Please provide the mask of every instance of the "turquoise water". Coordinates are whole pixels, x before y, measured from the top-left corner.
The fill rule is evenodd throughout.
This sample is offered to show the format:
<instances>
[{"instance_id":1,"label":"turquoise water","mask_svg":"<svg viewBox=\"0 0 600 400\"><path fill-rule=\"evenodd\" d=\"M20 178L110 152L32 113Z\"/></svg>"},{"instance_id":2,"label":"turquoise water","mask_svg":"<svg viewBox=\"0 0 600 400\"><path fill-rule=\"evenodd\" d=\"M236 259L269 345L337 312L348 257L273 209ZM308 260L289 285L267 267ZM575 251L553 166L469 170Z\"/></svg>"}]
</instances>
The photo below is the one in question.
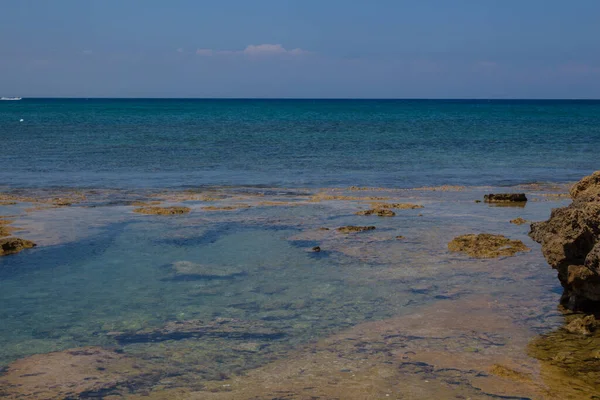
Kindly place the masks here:
<instances>
[{"instance_id":1,"label":"turquoise water","mask_svg":"<svg viewBox=\"0 0 600 400\"><path fill-rule=\"evenodd\" d=\"M74 187L178 187L208 185L256 185L306 187L349 186L413 187L446 184L477 185L506 185L538 181L573 181L598 168L595 150L600 143L600 101L497 101L375 100L195 100L25 99L18 102L0 102L0 185L11 187L69 186Z\"/></svg>"}]
</instances>

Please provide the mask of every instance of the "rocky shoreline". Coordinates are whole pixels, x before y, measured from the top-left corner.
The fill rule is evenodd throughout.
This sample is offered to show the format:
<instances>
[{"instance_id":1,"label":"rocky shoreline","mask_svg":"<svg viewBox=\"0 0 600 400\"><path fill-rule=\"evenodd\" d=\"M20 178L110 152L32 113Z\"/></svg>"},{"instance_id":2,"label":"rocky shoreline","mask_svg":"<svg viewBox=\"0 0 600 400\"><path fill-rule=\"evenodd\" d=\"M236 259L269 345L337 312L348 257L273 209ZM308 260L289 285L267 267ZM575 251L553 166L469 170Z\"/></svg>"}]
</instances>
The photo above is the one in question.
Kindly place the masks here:
<instances>
[{"instance_id":1,"label":"rocky shoreline","mask_svg":"<svg viewBox=\"0 0 600 400\"><path fill-rule=\"evenodd\" d=\"M564 290L561 299L561 304L570 309L577 310L600 311L600 170L582 179L571 188L570 193L572 203L566 207L554 209L548 221L533 223L531 226L530 237L542 245L542 251L549 264L558 271L558 278Z\"/></svg>"}]
</instances>

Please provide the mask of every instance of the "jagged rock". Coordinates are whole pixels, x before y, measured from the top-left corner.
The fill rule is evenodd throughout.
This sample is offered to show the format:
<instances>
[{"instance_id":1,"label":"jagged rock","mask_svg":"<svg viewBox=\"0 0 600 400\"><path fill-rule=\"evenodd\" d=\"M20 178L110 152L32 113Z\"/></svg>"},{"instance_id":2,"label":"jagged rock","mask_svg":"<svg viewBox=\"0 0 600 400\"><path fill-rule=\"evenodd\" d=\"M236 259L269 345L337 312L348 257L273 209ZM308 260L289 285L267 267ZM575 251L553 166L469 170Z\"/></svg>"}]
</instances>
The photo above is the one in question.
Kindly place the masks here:
<instances>
[{"instance_id":1,"label":"jagged rock","mask_svg":"<svg viewBox=\"0 0 600 400\"><path fill-rule=\"evenodd\" d=\"M519 252L529 251L530 249L518 240L512 240L502 235L484 234L469 234L455 237L448 245L449 250L455 252L463 252L474 258L493 258L503 256L512 256Z\"/></svg>"},{"instance_id":2,"label":"jagged rock","mask_svg":"<svg viewBox=\"0 0 600 400\"><path fill-rule=\"evenodd\" d=\"M600 172L596 172L574 185L570 192L573 201L569 206L552 210L550 217L547 221L535 223L531 225L530 237L542 245L542 252L548 263L558 271L558 277L564 289L561 303L571 309L600 308L600 203L598 195L600 191Z\"/></svg>"},{"instance_id":3,"label":"jagged rock","mask_svg":"<svg viewBox=\"0 0 600 400\"><path fill-rule=\"evenodd\" d=\"M190 278L205 278L209 279L214 278L231 278L245 273L244 271L238 268L229 266L219 266L195 263L187 261L179 261L172 264L172 268L176 277L183 278L187 277Z\"/></svg>"},{"instance_id":4,"label":"jagged rock","mask_svg":"<svg viewBox=\"0 0 600 400\"><path fill-rule=\"evenodd\" d=\"M219 318L213 321L206 322L199 320L175 321L167 323L163 327L154 329L147 329L131 332L112 332L108 334L121 344L151 342L157 342L169 340L176 340L205 337L217 337L229 339L256 340L269 340L281 338L285 335L283 332L269 327L258 321L244 321L235 319L223 318Z\"/></svg>"},{"instance_id":5,"label":"jagged rock","mask_svg":"<svg viewBox=\"0 0 600 400\"><path fill-rule=\"evenodd\" d=\"M564 327L568 332L575 334L587 335L591 335L595 331L598 326L598 323L593 315L588 315L584 317L580 317L576 318Z\"/></svg>"},{"instance_id":6,"label":"jagged rock","mask_svg":"<svg viewBox=\"0 0 600 400\"><path fill-rule=\"evenodd\" d=\"M154 215L172 215L185 214L190 213L191 209L187 207L175 207L177 206L169 207L150 206L146 207L140 207L133 210L134 212L143 214Z\"/></svg>"},{"instance_id":7,"label":"jagged rock","mask_svg":"<svg viewBox=\"0 0 600 400\"><path fill-rule=\"evenodd\" d=\"M139 368L138 360L124 354L98 347L86 347L71 350L35 355L21 359L9 365L0 378L0 397L4 399L65 399L98 398L117 393L120 387L137 384L142 379L150 379L148 371L144 371L146 376L142 378L142 372Z\"/></svg>"},{"instance_id":8,"label":"jagged rock","mask_svg":"<svg viewBox=\"0 0 600 400\"><path fill-rule=\"evenodd\" d=\"M527 196L523 193L502 193L500 194L490 194L484 195L484 201L488 203L506 203L517 202L521 203L527 201Z\"/></svg>"},{"instance_id":9,"label":"jagged rock","mask_svg":"<svg viewBox=\"0 0 600 400\"><path fill-rule=\"evenodd\" d=\"M366 210L357 212L354 214L359 215L376 215L382 217L392 217L396 215L394 212L388 209L369 209L371 210Z\"/></svg>"},{"instance_id":10,"label":"jagged rock","mask_svg":"<svg viewBox=\"0 0 600 400\"><path fill-rule=\"evenodd\" d=\"M36 246L36 244L30 241L19 238L13 237L8 237L10 238L0 239L0 256L4 256L12 254L16 254L25 249L32 248Z\"/></svg>"},{"instance_id":11,"label":"jagged rock","mask_svg":"<svg viewBox=\"0 0 600 400\"><path fill-rule=\"evenodd\" d=\"M376 229L376 227L374 226L343 226L345 227L341 227L337 228L337 231L343 233L352 233L368 231Z\"/></svg>"}]
</instances>

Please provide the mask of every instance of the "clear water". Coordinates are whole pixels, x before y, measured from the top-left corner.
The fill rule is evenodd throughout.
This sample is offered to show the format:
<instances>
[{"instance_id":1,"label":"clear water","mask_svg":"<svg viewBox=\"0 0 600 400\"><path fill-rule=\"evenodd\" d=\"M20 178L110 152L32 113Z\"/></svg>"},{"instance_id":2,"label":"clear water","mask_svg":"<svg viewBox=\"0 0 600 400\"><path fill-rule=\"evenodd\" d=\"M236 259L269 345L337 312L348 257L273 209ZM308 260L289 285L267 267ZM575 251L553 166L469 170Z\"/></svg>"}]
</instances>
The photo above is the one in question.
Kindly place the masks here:
<instances>
[{"instance_id":1,"label":"clear water","mask_svg":"<svg viewBox=\"0 0 600 400\"><path fill-rule=\"evenodd\" d=\"M573 181L598 168L595 150L600 142L600 101L487 101L365 100L173 100L25 99L18 102L0 102L0 185L19 187L71 186L76 187L178 187L208 185L255 185L307 187L350 186L412 187L445 184L478 185L506 185L537 181Z\"/></svg>"},{"instance_id":2,"label":"clear water","mask_svg":"<svg viewBox=\"0 0 600 400\"><path fill-rule=\"evenodd\" d=\"M485 334L515 336L519 345L503 348L506 357L525 358L527 341L559 326L563 321L556 308L561 288L537 245L526 236L530 226L509 224L516 216L532 221L547 219L551 209L569 203L564 197L546 196L567 187L516 185L531 182L570 182L599 168L595 151L600 143L600 101L508 101L160 100L28 100L0 103L0 186L3 192L46 197L43 189L58 187L55 197L72 195L68 188L83 190L88 199L68 207L50 207L47 203L0 205L0 216L13 216L18 236L37 242L39 247L0 259L0 368L29 355L92 345L115 347L158 366L173 387L189 387L243 372L288 356L291 350L365 322L415 314L438 302L483 298L509 308L520 333L489 329ZM110 332L152 329L174 320L214 320L221 317L260 322L285 334L281 338L256 344L222 338L127 344L118 343ZM478 260L447 252L447 243L459 234L493 232L524 241L533 251L497 260ZM423 209L399 210L394 218L357 216L354 212L369 207L369 201L345 200L309 201L322 187L366 186L393 189L366 191L349 190L329 191L331 195L389 197L389 201L420 203ZM242 274L225 278L176 278L171 265L179 260L242 270ZM155 200L157 195L163 203L190 206L191 214L165 217L134 214L127 200ZM531 200L524 208L490 206L473 202L489 191L525 191ZM354 235L337 234L334 228L346 225L377 225L376 231ZM401 190L443 184L468 186L460 191ZM244 203L251 207L232 211L208 211L202 207ZM319 244L321 253L309 251ZM149 389L160 391L164 383Z\"/></svg>"}]
</instances>

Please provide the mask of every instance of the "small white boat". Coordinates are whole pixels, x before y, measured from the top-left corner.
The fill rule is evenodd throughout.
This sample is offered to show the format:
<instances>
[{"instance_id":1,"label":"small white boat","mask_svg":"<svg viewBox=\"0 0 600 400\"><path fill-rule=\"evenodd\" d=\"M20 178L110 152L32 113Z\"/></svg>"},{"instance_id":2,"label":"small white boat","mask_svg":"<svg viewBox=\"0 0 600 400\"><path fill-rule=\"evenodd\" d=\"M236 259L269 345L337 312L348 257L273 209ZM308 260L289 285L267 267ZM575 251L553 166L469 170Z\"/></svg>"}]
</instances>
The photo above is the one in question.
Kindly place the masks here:
<instances>
[{"instance_id":1,"label":"small white boat","mask_svg":"<svg viewBox=\"0 0 600 400\"><path fill-rule=\"evenodd\" d=\"M0 100L10 101L14 101L21 100L23 99L20 97L0 97Z\"/></svg>"}]
</instances>

